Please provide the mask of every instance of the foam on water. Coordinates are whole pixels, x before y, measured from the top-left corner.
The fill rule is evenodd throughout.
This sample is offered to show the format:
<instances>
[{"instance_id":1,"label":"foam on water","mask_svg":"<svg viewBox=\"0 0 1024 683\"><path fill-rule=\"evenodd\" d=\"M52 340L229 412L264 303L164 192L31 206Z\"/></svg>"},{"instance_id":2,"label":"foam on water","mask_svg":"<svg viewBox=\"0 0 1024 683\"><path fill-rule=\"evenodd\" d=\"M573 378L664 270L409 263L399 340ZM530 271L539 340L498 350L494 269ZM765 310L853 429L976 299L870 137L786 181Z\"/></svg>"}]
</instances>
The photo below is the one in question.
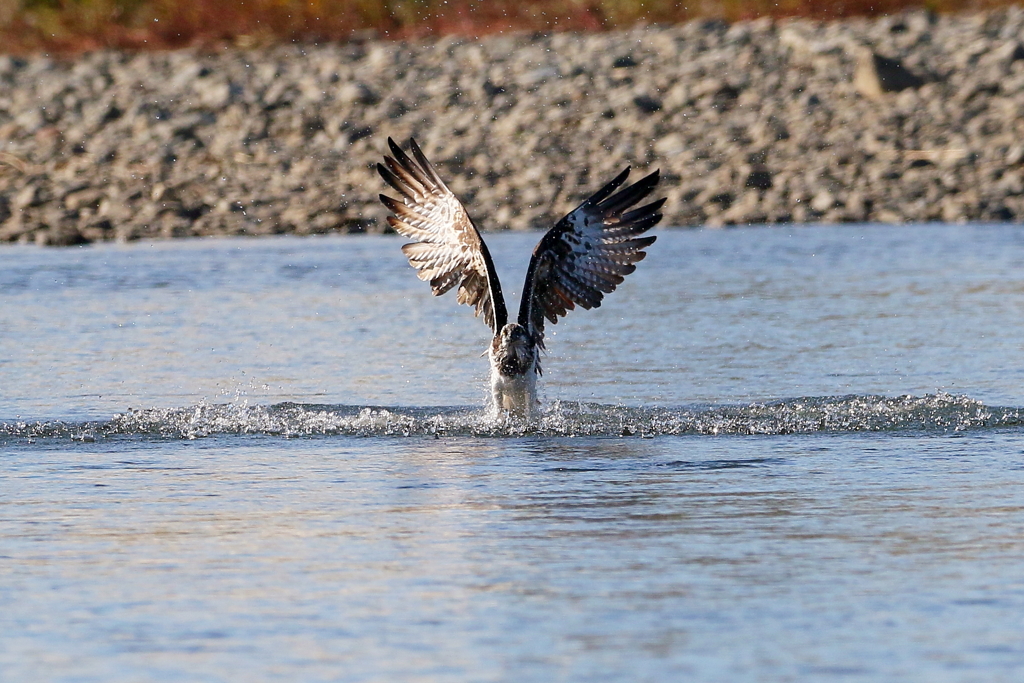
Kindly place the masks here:
<instances>
[{"instance_id":1,"label":"foam on water","mask_svg":"<svg viewBox=\"0 0 1024 683\"><path fill-rule=\"evenodd\" d=\"M68 439L86 441L126 436L191 439L220 435L257 435L300 437L340 435L370 437L418 435L496 437L531 435L554 436L630 436L649 437L690 434L775 434L915 431L942 432L992 428L1012 428L1024 425L1024 408L987 406L968 397L943 393L920 396L876 396L812 397L726 406L636 407L579 402L555 402L546 406L539 420L529 423L507 418L491 419L483 409L471 407L383 407L282 403L270 406L239 404L201 404L185 408L130 410L107 421L80 422L52 421L1 423L0 436L24 439Z\"/></svg>"}]
</instances>

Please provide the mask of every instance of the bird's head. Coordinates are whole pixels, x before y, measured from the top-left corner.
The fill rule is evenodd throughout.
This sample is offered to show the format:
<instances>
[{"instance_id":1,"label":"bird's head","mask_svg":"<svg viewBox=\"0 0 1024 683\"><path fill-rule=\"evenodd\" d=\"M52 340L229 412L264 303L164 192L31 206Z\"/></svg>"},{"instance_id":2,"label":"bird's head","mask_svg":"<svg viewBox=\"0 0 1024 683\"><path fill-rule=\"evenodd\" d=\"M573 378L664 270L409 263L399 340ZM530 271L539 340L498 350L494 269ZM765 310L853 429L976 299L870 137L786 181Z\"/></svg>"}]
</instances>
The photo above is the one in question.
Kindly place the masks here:
<instances>
[{"instance_id":1,"label":"bird's head","mask_svg":"<svg viewBox=\"0 0 1024 683\"><path fill-rule=\"evenodd\" d=\"M521 325L514 323L508 323L500 330L493 340L490 351L492 362L496 363L504 375L517 375L526 372L533 367L536 359L536 354L533 341L527 330Z\"/></svg>"},{"instance_id":2,"label":"bird's head","mask_svg":"<svg viewBox=\"0 0 1024 683\"><path fill-rule=\"evenodd\" d=\"M517 323L508 323L500 330L499 334L500 344L504 347L521 347L525 348L530 346L530 336L526 329L521 325Z\"/></svg>"},{"instance_id":3,"label":"bird's head","mask_svg":"<svg viewBox=\"0 0 1024 683\"><path fill-rule=\"evenodd\" d=\"M492 342L492 351L503 357L514 357L525 362L532 355L533 345L531 336L523 326L517 323L509 323L502 327Z\"/></svg>"}]
</instances>

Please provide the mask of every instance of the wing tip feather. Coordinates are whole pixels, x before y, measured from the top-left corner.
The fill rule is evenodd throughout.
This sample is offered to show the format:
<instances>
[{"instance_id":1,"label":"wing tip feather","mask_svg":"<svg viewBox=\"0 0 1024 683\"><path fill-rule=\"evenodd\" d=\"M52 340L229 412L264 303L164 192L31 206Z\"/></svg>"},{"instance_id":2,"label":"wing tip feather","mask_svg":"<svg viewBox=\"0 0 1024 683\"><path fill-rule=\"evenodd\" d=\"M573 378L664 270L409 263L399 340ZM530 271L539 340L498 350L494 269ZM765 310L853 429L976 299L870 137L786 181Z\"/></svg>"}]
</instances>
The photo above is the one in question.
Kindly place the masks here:
<instances>
[{"instance_id":1,"label":"wing tip feather","mask_svg":"<svg viewBox=\"0 0 1024 683\"><path fill-rule=\"evenodd\" d=\"M387 224L395 231L415 241L403 246L402 250L419 279L429 281L433 296L440 296L460 285L458 302L475 306L474 316L483 316L489 327L495 332L499 316L502 325L507 316L493 264L478 231L459 200L445 184L424 154L414 136L407 139L412 157L389 135L386 143L392 155L383 155L384 162L376 165L378 173L388 185L402 195L403 199L380 194L380 202L394 214L386 217ZM462 286L473 285L463 293Z\"/></svg>"}]
</instances>

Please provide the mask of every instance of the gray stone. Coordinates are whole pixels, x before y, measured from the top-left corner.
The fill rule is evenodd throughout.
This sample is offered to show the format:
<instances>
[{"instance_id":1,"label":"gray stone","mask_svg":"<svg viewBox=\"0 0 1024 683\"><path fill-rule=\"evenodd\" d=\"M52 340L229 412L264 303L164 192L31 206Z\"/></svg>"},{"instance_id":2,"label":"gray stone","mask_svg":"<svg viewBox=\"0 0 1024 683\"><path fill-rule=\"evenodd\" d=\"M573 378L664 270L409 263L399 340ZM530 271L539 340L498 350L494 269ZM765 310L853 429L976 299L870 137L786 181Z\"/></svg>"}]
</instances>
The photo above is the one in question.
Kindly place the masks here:
<instances>
[{"instance_id":1,"label":"gray stone","mask_svg":"<svg viewBox=\"0 0 1024 683\"><path fill-rule=\"evenodd\" d=\"M744 186L748 188L754 188L762 190L769 190L773 185L772 175L766 167L762 165L755 165L748 173L745 181Z\"/></svg>"},{"instance_id":2,"label":"gray stone","mask_svg":"<svg viewBox=\"0 0 1024 683\"><path fill-rule=\"evenodd\" d=\"M376 197L385 187L373 171L390 136L402 142L414 135L484 229L525 229L549 225L628 164L639 174L661 168L666 225L718 225L794 221L1022 220L1024 213L1024 133L1017 113L1024 110L1024 12L1006 10L968 16L912 13L874 20L706 22L589 34L507 35L474 40L374 41L203 52L189 50L132 54L102 51L64 62L38 57L0 59L0 240L51 244L206 235L386 231L386 211Z\"/></svg>"},{"instance_id":3,"label":"gray stone","mask_svg":"<svg viewBox=\"0 0 1024 683\"><path fill-rule=\"evenodd\" d=\"M872 99L879 99L886 93L899 92L908 89L921 87L924 83L924 79L905 67L899 60L887 58L867 48L862 48L857 51L857 66L854 78L854 85L861 94Z\"/></svg>"}]
</instances>

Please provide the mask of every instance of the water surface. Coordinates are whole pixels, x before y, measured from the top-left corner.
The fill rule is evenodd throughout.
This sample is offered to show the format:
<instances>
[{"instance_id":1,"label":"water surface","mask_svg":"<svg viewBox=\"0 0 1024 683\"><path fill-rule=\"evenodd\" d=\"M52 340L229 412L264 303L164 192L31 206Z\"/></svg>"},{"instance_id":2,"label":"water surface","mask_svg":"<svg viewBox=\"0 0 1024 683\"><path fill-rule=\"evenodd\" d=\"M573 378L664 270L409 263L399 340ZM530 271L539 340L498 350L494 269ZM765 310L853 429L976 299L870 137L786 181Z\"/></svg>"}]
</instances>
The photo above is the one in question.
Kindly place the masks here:
<instances>
[{"instance_id":1,"label":"water surface","mask_svg":"<svg viewBox=\"0 0 1024 683\"><path fill-rule=\"evenodd\" d=\"M204 241L100 246L63 250L0 248L0 670L4 681L529 681L798 680L1017 681L1024 672L1024 417L1024 235L1015 226L811 227L662 232L649 257L599 311L576 311L553 328L542 382L543 418L531 425L484 420L487 328L450 297L434 299L402 259L400 238L380 237ZM513 303L537 234L487 237Z\"/></svg>"}]
</instances>

